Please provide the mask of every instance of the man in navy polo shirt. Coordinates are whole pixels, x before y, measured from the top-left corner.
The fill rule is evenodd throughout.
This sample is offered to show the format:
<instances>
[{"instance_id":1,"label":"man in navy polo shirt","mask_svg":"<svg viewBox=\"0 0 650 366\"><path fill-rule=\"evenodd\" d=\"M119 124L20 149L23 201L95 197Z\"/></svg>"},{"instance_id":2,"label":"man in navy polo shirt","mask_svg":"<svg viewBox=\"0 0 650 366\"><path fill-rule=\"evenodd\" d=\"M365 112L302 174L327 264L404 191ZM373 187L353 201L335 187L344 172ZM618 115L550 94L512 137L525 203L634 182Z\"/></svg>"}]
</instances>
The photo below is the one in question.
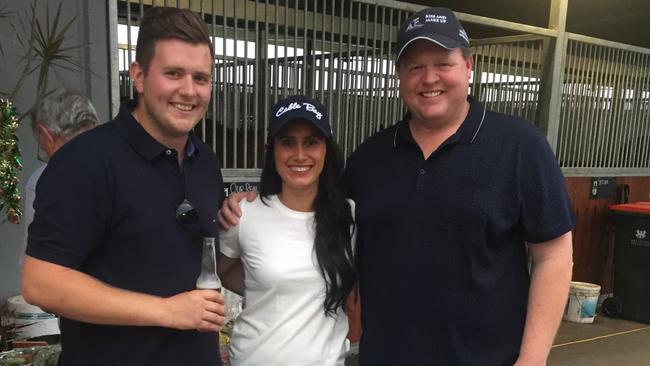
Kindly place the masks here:
<instances>
[{"instance_id":1,"label":"man in navy polo shirt","mask_svg":"<svg viewBox=\"0 0 650 366\"><path fill-rule=\"evenodd\" d=\"M204 115L210 99L214 52L203 20L191 11L171 8L152 8L145 13L140 27L135 61L130 70L139 99L126 104L115 119L66 144L54 155L38 183L34 222L29 228L28 245L23 274L23 293L27 301L61 315L62 346L61 365L220 365L217 333L224 322L223 296L215 290L195 290L195 283L200 271L202 236L217 236L215 221L217 208L222 199L222 180L217 159L212 150L193 135L192 129Z\"/></svg>"},{"instance_id":2,"label":"man in navy polo shirt","mask_svg":"<svg viewBox=\"0 0 650 366\"><path fill-rule=\"evenodd\" d=\"M359 268L363 334L360 345L360 364L367 365L544 365L558 327L567 297L572 270L572 249L571 232L575 220L561 172L546 139L527 121L489 111L467 92L473 63L467 35L449 8L428 8L415 14L400 29L395 49L401 96L409 111L402 120L365 141L349 158L345 178L357 208ZM526 242L532 263L530 276L527 270Z\"/></svg>"}]
</instances>

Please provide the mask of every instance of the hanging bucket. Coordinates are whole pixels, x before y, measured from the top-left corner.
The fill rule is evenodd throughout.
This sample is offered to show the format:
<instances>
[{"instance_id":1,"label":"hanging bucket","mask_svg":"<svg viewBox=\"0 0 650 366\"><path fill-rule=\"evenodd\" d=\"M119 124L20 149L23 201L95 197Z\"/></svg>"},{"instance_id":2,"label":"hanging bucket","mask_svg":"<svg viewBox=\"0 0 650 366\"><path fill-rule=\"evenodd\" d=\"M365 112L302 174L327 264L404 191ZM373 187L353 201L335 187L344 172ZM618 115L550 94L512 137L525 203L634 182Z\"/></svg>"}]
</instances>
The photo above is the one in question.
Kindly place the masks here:
<instances>
[{"instance_id":1,"label":"hanging bucket","mask_svg":"<svg viewBox=\"0 0 650 366\"><path fill-rule=\"evenodd\" d=\"M568 300L563 318L568 321L580 323L592 323L595 316L597 303L601 287L598 285L582 282L571 282Z\"/></svg>"}]
</instances>

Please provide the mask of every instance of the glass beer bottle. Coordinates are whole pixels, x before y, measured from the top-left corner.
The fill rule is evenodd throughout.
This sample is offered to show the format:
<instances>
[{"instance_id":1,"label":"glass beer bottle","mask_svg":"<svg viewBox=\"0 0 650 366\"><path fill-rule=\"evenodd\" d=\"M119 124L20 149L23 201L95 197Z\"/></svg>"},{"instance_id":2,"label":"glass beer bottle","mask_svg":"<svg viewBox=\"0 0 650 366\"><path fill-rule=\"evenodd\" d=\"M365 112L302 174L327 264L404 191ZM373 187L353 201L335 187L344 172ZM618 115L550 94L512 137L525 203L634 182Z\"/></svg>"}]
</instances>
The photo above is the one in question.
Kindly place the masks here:
<instances>
[{"instance_id":1,"label":"glass beer bottle","mask_svg":"<svg viewBox=\"0 0 650 366\"><path fill-rule=\"evenodd\" d=\"M204 237L203 239L201 265L201 272L196 282L196 287L199 289L211 289L220 291L222 287L222 283L217 274L216 250L214 237Z\"/></svg>"}]
</instances>

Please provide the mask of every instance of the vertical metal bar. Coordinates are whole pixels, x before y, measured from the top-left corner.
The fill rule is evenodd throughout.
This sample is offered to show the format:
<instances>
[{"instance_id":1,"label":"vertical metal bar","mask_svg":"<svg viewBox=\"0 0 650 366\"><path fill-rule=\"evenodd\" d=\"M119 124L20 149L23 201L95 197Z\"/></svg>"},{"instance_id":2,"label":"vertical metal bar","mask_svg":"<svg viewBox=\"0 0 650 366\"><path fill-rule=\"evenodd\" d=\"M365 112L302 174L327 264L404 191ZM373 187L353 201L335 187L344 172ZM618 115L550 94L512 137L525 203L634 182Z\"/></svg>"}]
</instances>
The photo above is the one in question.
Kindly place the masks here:
<instances>
[{"instance_id":1,"label":"vertical metal bar","mask_svg":"<svg viewBox=\"0 0 650 366\"><path fill-rule=\"evenodd\" d=\"M617 77L613 84L612 103L613 110L608 125L608 130L606 142L603 166L608 168L617 167L621 168L626 167L626 163L616 166L612 165L614 160L618 160L621 156L628 156L631 143L628 138L633 135L634 124L632 120L626 120L622 118L622 111L624 110L627 86L629 78L629 72L630 52L619 49L619 57L615 69Z\"/></svg>"},{"instance_id":2,"label":"vertical metal bar","mask_svg":"<svg viewBox=\"0 0 650 366\"><path fill-rule=\"evenodd\" d=\"M598 47L599 50L602 50L602 58L599 62L599 68L597 72L596 91L596 95L593 101L595 102L593 108L593 118L588 118L595 123L591 129L594 133L588 141L589 145L589 151L587 163L588 167L595 167L595 152L596 148L595 143L601 130L602 110L602 97L605 87L606 72L607 65L606 61L609 57L610 50L603 47Z\"/></svg>"},{"instance_id":3,"label":"vertical metal bar","mask_svg":"<svg viewBox=\"0 0 650 366\"><path fill-rule=\"evenodd\" d=\"M361 96L362 100L361 117L361 129L358 140L355 140L355 147L365 138L366 134L367 119L366 115L367 107L367 99L371 94L368 89L369 84L368 67L368 43L369 35L368 35L370 8L370 4L366 4L364 35L364 46L362 64L362 87Z\"/></svg>"},{"instance_id":4,"label":"vertical metal bar","mask_svg":"<svg viewBox=\"0 0 650 366\"><path fill-rule=\"evenodd\" d=\"M222 138L223 142L222 144L223 168L227 168L228 164L227 151L228 151L227 130L228 121L227 114L227 99L228 93L227 89L229 80L228 79L227 50L227 11L226 6L227 0L222 0L223 15L222 16L222 69L222 83L223 87L222 92Z\"/></svg>"},{"instance_id":5,"label":"vertical metal bar","mask_svg":"<svg viewBox=\"0 0 650 366\"><path fill-rule=\"evenodd\" d=\"M610 107L605 126L605 132L603 135L601 162L600 167L603 168L608 167L607 162L613 153L613 144L619 136L614 128L616 123L615 119L618 112L618 108L620 104L618 98L619 86L621 86L624 71L623 67L624 65L623 60L625 51L618 49L614 49L616 59L615 61L614 57L610 60L612 77L611 85L612 91L610 101Z\"/></svg>"},{"instance_id":6,"label":"vertical metal bar","mask_svg":"<svg viewBox=\"0 0 650 366\"><path fill-rule=\"evenodd\" d=\"M491 109L488 103L488 95L487 90L489 86L489 80L491 59L490 54L490 45L481 45L481 73L479 83L477 98L484 104L487 109Z\"/></svg>"},{"instance_id":7,"label":"vertical metal bar","mask_svg":"<svg viewBox=\"0 0 650 366\"><path fill-rule=\"evenodd\" d=\"M593 48L596 54L594 67L590 85L591 85L589 97L586 101L588 106L586 120L588 128L584 144L584 167L591 167L592 161L591 153L593 144L595 138L598 125L597 116L598 101L597 100L599 93L600 81L602 73L602 62L601 57L604 57L602 48L598 46L594 46Z\"/></svg>"},{"instance_id":8,"label":"vertical metal bar","mask_svg":"<svg viewBox=\"0 0 650 366\"><path fill-rule=\"evenodd\" d=\"M622 112L619 118L621 121L625 120L629 120L633 127L632 129L632 135L633 141L630 142L630 150L628 160L628 162L618 160L619 165L624 165L627 163L627 167L632 168L638 167L641 137L642 123L639 123L634 105L634 101L637 94L639 76L638 71L638 66L642 56L641 53L637 52L628 51L630 54L630 58L628 66L629 76L626 85L626 92L629 91L630 95L625 95ZM633 161L629 161L630 157Z\"/></svg>"},{"instance_id":9,"label":"vertical metal bar","mask_svg":"<svg viewBox=\"0 0 650 366\"><path fill-rule=\"evenodd\" d=\"M200 131L202 140L205 142L207 141L206 133L207 113L202 116L200 126ZM203 0L199 0L199 13L202 20L205 21L205 15L203 7ZM214 65L212 62L211 67L212 74L214 74ZM192 5L193 5L191 0L189 1L190 9L193 9ZM210 56L214 57L214 54Z\"/></svg>"},{"instance_id":10,"label":"vertical metal bar","mask_svg":"<svg viewBox=\"0 0 650 366\"><path fill-rule=\"evenodd\" d=\"M581 69L579 65L581 53L582 44L575 41L570 41L569 46L570 57L568 61L569 65L567 72L569 74L568 81L571 84L566 94L567 102L565 106L566 110L566 118L564 124L564 152L562 160L565 167L567 166L567 162L571 161L573 165L575 164L575 152L576 142L579 136L578 125L577 121L581 81L579 77L579 73Z\"/></svg>"},{"instance_id":11,"label":"vertical metal bar","mask_svg":"<svg viewBox=\"0 0 650 366\"><path fill-rule=\"evenodd\" d=\"M252 86L255 94L253 100L253 114L252 118L254 131L253 144L253 168L259 168L260 166L258 162L259 146L259 125L260 121L259 106L260 94L263 94L264 99L266 99L266 87L262 88L256 88L257 85L260 85L259 81L260 57L265 56L267 52L260 51L267 45L260 42L258 9L260 4L256 3L255 6L254 16L255 38L255 55L253 75ZM261 85L265 86L267 84L263 83Z\"/></svg>"},{"instance_id":12,"label":"vertical metal bar","mask_svg":"<svg viewBox=\"0 0 650 366\"><path fill-rule=\"evenodd\" d=\"M243 96L243 119L242 123L243 133L243 159L242 168L248 168L248 124L249 120L248 109L249 92L248 81L248 26L249 22L248 11L248 4L246 1L243 5L244 9L244 61L242 67L243 78L242 82Z\"/></svg>"},{"instance_id":13,"label":"vertical metal bar","mask_svg":"<svg viewBox=\"0 0 650 366\"><path fill-rule=\"evenodd\" d=\"M390 96L388 100L389 112L386 124L396 123L397 118L395 100L398 99L398 95L395 74L396 76L397 71L391 51L391 47L394 39L392 31L393 30L394 8L389 8L388 48L387 52L388 56L387 58L386 79Z\"/></svg>"},{"instance_id":14,"label":"vertical metal bar","mask_svg":"<svg viewBox=\"0 0 650 366\"><path fill-rule=\"evenodd\" d=\"M644 103L643 100L643 85L647 85L642 83L642 71L646 69L641 66L643 62L648 56L640 53L636 53L636 57L633 66L634 80L632 90L633 94L630 107L630 116L637 126L636 133L637 138L634 150L636 154L634 164L630 167L639 168L643 167L642 162L642 153L643 147L647 144L643 144L643 137L648 132L643 130L647 128L646 120L641 119L642 111Z\"/></svg>"},{"instance_id":15,"label":"vertical metal bar","mask_svg":"<svg viewBox=\"0 0 650 366\"><path fill-rule=\"evenodd\" d=\"M233 139L232 143L233 149L233 168L239 168L238 159L238 129L240 128L241 124L239 113L239 82L238 47L237 24L237 0L233 0L232 4L233 6L233 81L233 128L232 135Z\"/></svg>"},{"instance_id":16,"label":"vertical metal bar","mask_svg":"<svg viewBox=\"0 0 650 366\"><path fill-rule=\"evenodd\" d=\"M131 9L130 2L126 2L127 14L126 24L127 28L127 59L128 61L127 70L129 70L131 66L132 62L131 47L132 49L131 38ZM129 99L134 99L133 92L133 81L128 73L128 91ZM142 12L140 18L140 20L142 16Z\"/></svg>"},{"instance_id":17,"label":"vertical metal bar","mask_svg":"<svg viewBox=\"0 0 650 366\"><path fill-rule=\"evenodd\" d=\"M268 140L268 136L267 132L268 128L268 117L269 103L269 91L266 87L270 83L269 76L270 65L268 56L269 46L269 30L268 11L269 13L268 4L268 0L265 0L264 5L264 25L265 29L263 37L265 41L260 47L264 47L264 56L265 54L264 63L264 73L263 86L265 87L263 96L263 113L260 119L264 122L263 131L263 138L262 145Z\"/></svg>"},{"instance_id":18,"label":"vertical metal bar","mask_svg":"<svg viewBox=\"0 0 650 366\"><path fill-rule=\"evenodd\" d=\"M367 95L369 99L368 122L368 130L366 134L360 142L373 133L373 125L377 122L377 118L375 115L375 101L377 97L377 94L375 86L377 72L376 67L377 54L375 34L376 34L378 12L377 11L378 5L373 5L374 10L372 26L371 45L371 55L367 61L370 61L370 71L368 83L369 89Z\"/></svg>"},{"instance_id":19,"label":"vertical metal bar","mask_svg":"<svg viewBox=\"0 0 650 366\"><path fill-rule=\"evenodd\" d=\"M572 71L572 62L574 61L573 52L573 43L569 40L567 46L566 66L564 72L565 73L562 91L562 101L561 105L562 107L560 119L556 155L561 165L562 165L566 157L566 139L565 141L567 127L569 119L571 100L570 102L571 91L570 91L573 84L573 79L571 75Z\"/></svg>"},{"instance_id":20,"label":"vertical metal bar","mask_svg":"<svg viewBox=\"0 0 650 366\"><path fill-rule=\"evenodd\" d=\"M519 48L523 48L522 52L521 67L521 75L519 78L519 84L518 88L519 92L517 98L517 111L516 115L522 118L525 118L522 112L524 105L524 99L525 95L524 84L526 68L525 67L526 57L528 49L528 42L520 43L522 47L518 47L518 51L517 54L519 54ZM517 64L518 66L520 62L518 58Z\"/></svg>"},{"instance_id":21,"label":"vertical metal bar","mask_svg":"<svg viewBox=\"0 0 650 366\"><path fill-rule=\"evenodd\" d=\"M514 88L516 77L516 60L513 60L513 49L517 50L517 44L513 42L508 44L508 52L506 72L507 78L507 100L509 104L509 109L506 113L513 115L514 113L515 102L514 97ZM515 69L513 72L513 62L514 61Z\"/></svg>"},{"instance_id":22,"label":"vertical metal bar","mask_svg":"<svg viewBox=\"0 0 650 366\"><path fill-rule=\"evenodd\" d=\"M217 96L219 93L219 86L216 47L216 23L215 4L216 0L211 0L211 18L210 31L212 38L212 43L215 54L214 56L215 60L212 69L213 73L212 78L212 82L213 88L211 98L211 108L212 122L211 129L212 133L211 146L213 151L217 154L217 139L216 134L218 117L217 119ZM221 156L221 160L224 160L225 156Z\"/></svg>"},{"instance_id":23,"label":"vertical metal bar","mask_svg":"<svg viewBox=\"0 0 650 366\"><path fill-rule=\"evenodd\" d=\"M274 53L274 68L272 73L273 77L273 103L276 103L278 100L278 92L280 87L279 82L280 82L279 73L280 66L279 65L278 47L279 39L279 28L278 30L279 22L278 16L279 10L279 6L277 0L274 5Z\"/></svg>"},{"instance_id":24,"label":"vertical metal bar","mask_svg":"<svg viewBox=\"0 0 650 366\"><path fill-rule=\"evenodd\" d=\"M308 5L306 1L304 6L303 29L303 49L302 72L302 80L301 78L303 94L309 95L307 90L308 86L307 84L308 74L308 68L307 70L308 62L307 44L308 32L307 25L308 9Z\"/></svg>"},{"instance_id":25,"label":"vertical metal bar","mask_svg":"<svg viewBox=\"0 0 650 366\"><path fill-rule=\"evenodd\" d=\"M538 66L537 73L537 78L535 98L535 105L536 107L532 114L532 119L537 126L540 121L536 121L537 110L539 107L539 101L541 81L544 68L544 58L543 53L541 49L543 47L543 43L541 42L537 44L539 44L538 57L537 68Z\"/></svg>"},{"instance_id":26,"label":"vertical metal bar","mask_svg":"<svg viewBox=\"0 0 650 366\"><path fill-rule=\"evenodd\" d=\"M285 3L284 12L284 21L282 24L284 28L284 36L282 42L284 48L283 63L281 68L282 70L283 97L287 97L289 88L288 87L289 80L288 79L289 68L288 65L288 53L289 49L288 42L288 28L289 24L288 13L288 5L289 4ZM280 26L280 24L276 24L276 28Z\"/></svg>"},{"instance_id":27,"label":"vertical metal bar","mask_svg":"<svg viewBox=\"0 0 650 366\"><path fill-rule=\"evenodd\" d=\"M542 76L537 72L540 68L540 64L542 58L541 54L547 41L543 40L541 41L531 42L531 57L529 61L530 68L528 70L529 74L528 78L526 98L527 98L526 119L527 120L534 123L537 106L537 98L539 82Z\"/></svg>"},{"instance_id":28,"label":"vertical metal bar","mask_svg":"<svg viewBox=\"0 0 650 366\"><path fill-rule=\"evenodd\" d=\"M558 134L557 151L557 155L561 166L565 166L567 159L567 152L570 141L568 139L568 131L573 128L571 119L573 111L572 107L573 103L572 99L574 94L575 80L574 71L575 73L575 43L569 40L568 39L567 48L566 65L565 67L564 84L562 96L562 111Z\"/></svg>"},{"instance_id":29,"label":"vertical metal bar","mask_svg":"<svg viewBox=\"0 0 650 366\"><path fill-rule=\"evenodd\" d=\"M582 134L581 135L582 143L578 144L579 148L577 153L578 159L577 159L579 167L586 167L587 145L590 143L588 139L590 134L592 121L589 119L591 112L591 102L593 91L593 87L596 76L596 72L595 72L597 64L596 56L598 49L593 45L582 43L586 49L583 58L586 63L584 74L583 88L584 92L581 96L581 117L580 121Z\"/></svg>"},{"instance_id":30,"label":"vertical metal bar","mask_svg":"<svg viewBox=\"0 0 650 366\"><path fill-rule=\"evenodd\" d=\"M310 73L311 73L311 78L313 81L311 84L310 96L316 99L316 93L315 93L317 82L316 78L317 72L316 57L316 48L317 34L316 30L317 18L318 0L314 0L313 7L313 15L312 32L313 32L311 44L312 61Z\"/></svg>"},{"instance_id":31,"label":"vertical metal bar","mask_svg":"<svg viewBox=\"0 0 650 366\"><path fill-rule=\"evenodd\" d=\"M524 70L527 71L527 79L525 83L523 105L524 103L524 113L525 119L532 122L529 117L530 116L531 106L534 103L531 103L532 98L531 97L532 79L534 63L534 59L536 50L536 45L541 41L533 41L527 43L530 47L530 55L528 59L528 68Z\"/></svg>"},{"instance_id":32,"label":"vertical metal bar","mask_svg":"<svg viewBox=\"0 0 650 366\"><path fill-rule=\"evenodd\" d=\"M342 147L343 145L343 153L346 157L350 155L348 149L349 145L349 127L356 121L350 113L351 109L350 106L351 98L353 90L352 85L353 71L352 44L352 27L353 5L353 1L349 1L348 17L347 38L348 36L347 49L346 75L347 81L344 89L346 93L345 104L345 113L344 111L345 118L344 133Z\"/></svg>"},{"instance_id":33,"label":"vertical metal bar","mask_svg":"<svg viewBox=\"0 0 650 366\"><path fill-rule=\"evenodd\" d=\"M343 116L341 113L342 109L341 103L343 90L345 89L343 72L344 68L343 45L343 33L344 11L344 0L339 0L339 31L338 52L337 75L337 100L336 104L337 108L336 113L336 123L335 121L336 131L335 139L341 147L341 125L345 126L345 121L347 116ZM348 158L345 154L343 158ZM348 16L352 16L349 13Z\"/></svg>"},{"instance_id":34,"label":"vertical metal bar","mask_svg":"<svg viewBox=\"0 0 650 366\"><path fill-rule=\"evenodd\" d=\"M335 6L336 2L331 0L330 31L330 46L329 53L330 55L329 59L328 76L328 91L327 106L328 114L332 119L333 101L333 97L334 79L336 76L335 72L334 59L334 33Z\"/></svg>"},{"instance_id":35,"label":"vertical metal bar","mask_svg":"<svg viewBox=\"0 0 650 366\"><path fill-rule=\"evenodd\" d=\"M473 60L473 68L472 72L473 72L471 81L470 90L470 94L477 98L479 92L478 87L478 76L482 73L481 54L481 46L475 46L471 48Z\"/></svg>"},{"instance_id":36,"label":"vertical metal bar","mask_svg":"<svg viewBox=\"0 0 650 366\"><path fill-rule=\"evenodd\" d=\"M321 43L320 52L320 64L319 87L319 92L320 94L318 98L321 102L324 102L325 90L325 81L326 77L325 64L325 38L326 29L325 31L326 15L326 5L327 1L322 1L321 18L321 30L320 45Z\"/></svg>"},{"instance_id":37,"label":"vertical metal bar","mask_svg":"<svg viewBox=\"0 0 650 366\"><path fill-rule=\"evenodd\" d=\"M640 118L641 122L650 120L650 86L650 75L647 71L650 67L650 55L645 54L642 68L644 75L644 81L641 81L641 85L646 87L645 91L642 86L639 91L641 95L642 100L638 108L642 111ZM644 143L642 144L643 148L641 163L641 167L646 168L650 168L650 141L648 141L648 137L650 134L650 125L647 123L643 123L644 127L643 134L642 134Z\"/></svg>"},{"instance_id":38,"label":"vertical metal bar","mask_svg":"<svg viewBox=\"0 0 650 366\"><path fill-rule=\"evenodd\" d=\"M621 87L622 91L621 99L618 106L615 120L618 122L616 130L620 133L625 131L625 140L620 142L624 143L625 149L617 145L616 151L617 159L613 161L620 161L620 154L626 160L617 166L631 168L632 166L630 160L636 148L637 136L637 125L635 120L631 117L631 113L626 113L626 108L628 91L633 90L628 87L634 83L632 74L633 68L635 62L636 54L631 51L623 51L625 54L625 60L623 64L624 70L624 76ZM618 167L613 164L612 167Z\"/></svg>"},{"instance_id":39,"label":"vertical metal bar","mask_svg":"<svg viewBox=\"0 0 650 366\"><path fill-rule=\"evenodd\" d=\"M367 122L367 128L362 135L359 143L372 133L374 121L373 114L375 96L374 84L375 86L375 55L376 51L375 46L375 41L374 37L376 29L376 14L377 6L373 4L374 14L374 19L371 24L372 26L372 30L370 34L366 39L366 45L368 46L370 55L366 55L364 64L367 65L367 76L366 91L364 94L367 101L367 107L363 109L367 112L367 117L363 120ZM367 22L370 23L370 11L368 14Z\"/></svg>"},{"instance_id":40,"label":"vertical metal bar","mask_svg":"<svg viewBox=\"0 0 650 366\"><path fill-rule=\"evenodd\" d=\"M608 52L610 52L606 60L607 70L607 76L606 83L603 94L603 113L601 121L600 132L596 145L596 156L595 165L599 168L603 168L607 151L605 145L613 138L609 133L610 122L614 113L615 103L616 85L619 75L616 69L617 61L616 59L620 59L620 49L615 49L608 47Z\"/></svg>"},{"instance_id":41,"label":"vertical metal bar","mask_svg":"<svg viewBox=\"0 0 650 366\"><path fill-rule=\"evenodd\" d=\"M598 134L594 148L594 158L592 167L602 167L602 146L604 137L607 132L606 127L612 113L614 87L612 86L614 81L614 70L612 70L613 60L615 56L619 53L619 50L607 47L607 56L604 61L605 69L600 102L601 107L599 109L600 113L598 118L599 122Z\"/></svg>"},{"instance_id":42,"label":"vertical metal bar","mask_svg":"<svg viewBox=\"0 0 650 366\"><path fill-rule=\"evenodd\" d=\"M518 65L519 57L519 43L513 41L510 45L508 68L508 82L510 93L510 107L509 114L515 115L515 111L517 104L517 99L518 95L517 90ZM514 59L512 53L513 47L515 51ZM512 81L510 81L510 77L512 77Z\"/></svg>"},{"instance_id":43,"label":"vertical metal bar","mask_svg":"<svg viewBox=\"0 0 650 366\"><path fill-rule=\"evenodd\" d=\"M379 60L380 87L383 91L379 97L377 123L376 131L381 130L383 126L386 126L390 123L389 120L387 105L388 100L388 77L391 71L387 69L388 65L389 59L385 57L384 50L384 29L386 17L386 7L382 7L381 11L380 28L380 36Z\"/></svg>"},{"instance_id":44,"label":"vertical metal bar","mask_svg":"<svg viewBox=\"0 0 650 366\"><path fill-rule=\"evenodd\" d=\"M359 65L361 42L360 30L361 18L360 16L362 7L362 3L357 3L357 8L359 16L357 20L357 29L356 33L357 39L355 53L354 71L353 86L354 97L353 112L351 121L352 133L352 138L350 142L350 146L356 146L357 136L357 130L358 132L357 124L359 120L358 115L358 98L359 92L357 89L357 85L360 84L359 75Z\"/></svg>"},{"instance_id":45,"label":"vertical metal bar","mask_svg":"<svg viewBox=\"0 0 650 366\"><path fill-rule=\"evenodd\" d=\"M299 94L299 75L298 52L298 11L299 9L298 0L294 0L294 18L293 22L294 28L294 32L293 46L294 50L293 57L293 63L292 67L293 73L292 94Z\"/></svg>"},{"instance_id":46,"label":"vertical metal bar","mask_svg":"<svg viewBox=\"0 0 650 366\"><path fill-rule=\"evenodd\" d=\"M630 141L630 154L632 161L629 157L626 162L624 156L618 156L613 162L614 166L626 166L629 168L637 168L640 134L640 124L636 118L635 99L637 94L638 81L637 66L639 62L641 53L629 51L628 75L629 77L626 83L622 110L617 121L629 120L632 127L631 134L633 137L633 141Z\"/></svg>"},{"instance_id":47,"label":"vertical metal bar","mask_svg":"<svg viewBox=\"0 0 650 366\"><path fill-rule=\"evenodd\" d=\"M565 87L563 93L563 107L559 134L558 139L558 144L557 155L561 167L566 167L569 156L570 147L572 142L568 131L575 131L575 124L573 123L574 101L576 82L576 72L575 63L577 59L576 54L576 43L569 40L567 46L567 53L564 82Z\"/></svg>"},{"instance_id":48,"label":"vertical metal bar","mask_svg":"<svg viewBox=\"0 0 650 366\"><path fill-rule=\"evenodd\" d=\"M498 76L497 97L497 102L496 100L497 105L496 110L500 112L504 112L503 111L501 104L502 99L505 99L503 93L503 82L504 70L506 50L506 44L499 44L501 52L501 57L500 68Z\"/></svg>"},{"instance_id":49,"label":"vertical metal bar","mask_svg":"<svg viewBox=\"0 0 650 366\"><path fill-rule=\"evenodd\" d=\"M494 97L496 74L496 68L497 60L496 55L497 45L492 45L492 44L488 46L489 52L489 59L487 80L486 87L486 104L489 100L489 105L488 109L496 110L495 97Z\"/></svg>"}]
</instances>

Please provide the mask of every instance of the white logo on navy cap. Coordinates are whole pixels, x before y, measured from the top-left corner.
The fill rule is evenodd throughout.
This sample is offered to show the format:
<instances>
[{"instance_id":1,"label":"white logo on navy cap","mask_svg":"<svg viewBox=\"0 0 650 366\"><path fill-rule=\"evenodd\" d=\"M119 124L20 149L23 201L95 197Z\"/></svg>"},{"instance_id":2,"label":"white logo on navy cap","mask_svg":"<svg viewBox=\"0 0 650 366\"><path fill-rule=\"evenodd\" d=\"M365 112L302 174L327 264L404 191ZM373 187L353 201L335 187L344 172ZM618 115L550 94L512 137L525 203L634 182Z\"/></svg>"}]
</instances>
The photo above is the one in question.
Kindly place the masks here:
<instances>
[{"instance_id":1,"label":"white logo on navy cap","mask_svg":"<svg viewBox=\"0 0 650 366\"><path fill-rule=\"evenodd\" d=\"M447 16L445 15L430 14L426 14L425 17L425 22L445 23L447 22Z\"/></svg>"},{"instance_id":2,"label":"white logo on navy cap","mask_svg":"<svg viewBox=\"0 0 650 366\"><path fill-rule=\"evenodd\" d=\"M466 32L463 28L460 28L459 32L459 36L464 39L468 44L469 42L468 36Z\"/></svg>"},{"instance_id":3,"label":"white logo on navy cap","mask_svg":"<svg viewBox=\"0 0 650 366\"><path fill-rule=\"evenodd\" d=\"M407 32L420 27L424 26L424 24L420 24L419 21L420 20L419 17L414 19L413 19L408 25L405 31Z\"/></svg>"},{"instance_id":4,"label":"white logo on navy cap","mask_svg":"<svg viewBox=\"0 0 650 366\"><path fill-rule=\"evenodd\" d=\"M320 120L322 116L322 113L317 110L315 106L309 103L303 103L303 104L306 108L307 111L314 113L317 119Z\"/></svg>"},{"instance_id":5,"label":"white logo on navy cap","mask_svg":"<svg viewBox=\"0 0 650 366\"><path fill-rule=\"evenodd\" d=\"M278 117L287 112L295 109L299 109L301 108L300 104L296 103L297 102L293 102L286 106L280 107L276 113L275 116Z\"/></svg>"},{"instance_id":6,"label":"white logo on navy cap","mask_svg":"<svg viewBox=\"0 0 650 366\"><path fill-rule=\"evenodd\" d=\"M295 109L301 109L302 107L299 103L295 102L291 102L288 106L283 106L279 108L275 115L277 118L285 113ZM305 103L302 103L307 111L311 112L315 115L316 119L320 120L322 117L322 113L317 110L315 106L309 103L303 102Z\"/></svg>"}]
</instances>

